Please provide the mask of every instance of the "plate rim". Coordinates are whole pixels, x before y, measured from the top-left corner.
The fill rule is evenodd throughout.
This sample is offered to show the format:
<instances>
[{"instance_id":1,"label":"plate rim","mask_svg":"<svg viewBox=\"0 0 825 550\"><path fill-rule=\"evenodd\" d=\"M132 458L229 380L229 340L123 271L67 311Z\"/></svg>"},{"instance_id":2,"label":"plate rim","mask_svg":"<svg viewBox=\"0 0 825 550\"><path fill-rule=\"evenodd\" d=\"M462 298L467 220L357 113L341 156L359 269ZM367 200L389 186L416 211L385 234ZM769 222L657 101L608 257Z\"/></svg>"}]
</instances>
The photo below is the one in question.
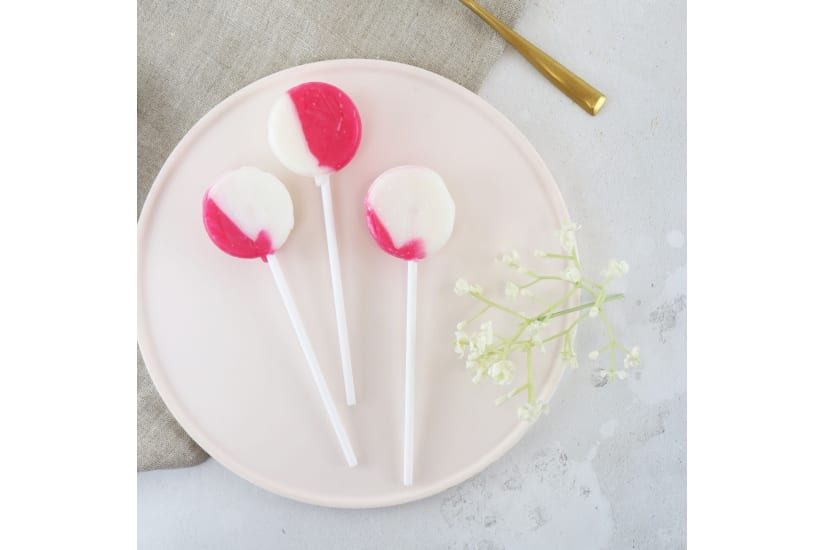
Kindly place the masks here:
<instances>
[{"instance_id":1,"label":"plate rim","mask_svg":"<svg viewBox=\"0 0 825 550\"><path fill-rule=\"evenodd\" d=\"M184 430L208 455L230 471L249 482L274 494L307 504L344 509L363 509L395 506L423 499L438 494L471 478L486 469L508 452L523 438L530 426L522 422L493 447L467 466L427 486L408 488L399 483L398 491L379 496L363 497L331 497L285 487L235 461L229 452L204 434L174 397L174 390L164 377L159 359L150 343L148 323L142 307L142 284L138 277L137 294L137 341L148 373L165 406ZM382 71L398 71L433 82L453 91L494 122L521 150L538 173L544 174L553 185L544 188L563 220L570 220L567 206L551 171L532 144L513 122L483 98L458 83L431 71L415 66L387 60L355 58L343 58L319 61L290 67L257 79L234 92L215 105L194 124L176 145L161 167L146 196L137 223L137 257L138 275L141 269L142 245L151 225L149 221L173 166L186 152L206 127L232 105L255 93L274 79L309 70L346 67L373 68ZM552 365L550 375L537 393L540 399L549 401L558 387L566 368L557 356ZM580 292L571 296L571 305L580 304Z\"/></svg>"}]
</instances>

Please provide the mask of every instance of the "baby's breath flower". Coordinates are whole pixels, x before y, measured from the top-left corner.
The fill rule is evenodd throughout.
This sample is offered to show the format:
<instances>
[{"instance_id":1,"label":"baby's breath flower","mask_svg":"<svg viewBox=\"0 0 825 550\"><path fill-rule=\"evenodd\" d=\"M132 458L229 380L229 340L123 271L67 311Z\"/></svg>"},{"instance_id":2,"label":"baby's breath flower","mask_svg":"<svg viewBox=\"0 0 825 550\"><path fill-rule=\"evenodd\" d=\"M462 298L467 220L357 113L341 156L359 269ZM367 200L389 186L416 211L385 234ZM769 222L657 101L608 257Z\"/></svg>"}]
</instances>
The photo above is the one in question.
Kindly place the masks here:
<instances>
[{"instance_id":1,"label":"baby's breath flower","mask_svg":"<svg viewBox=\"0 0 825 550\"><path fill-rule=\"evenodd\" d=\"M470 295L480 295L483 291L482 287L478 284L474 284L470 285L468 281L464 278L460 278L456 283L454 290L455 293L460 296L469 294Z\"/></svg>"},{"instance_id":2,"label":"baby's breath flower","mask_svg":"<svg viewBox=\"0 0 825 550\"><path fill-rule=\"evenodd\" d=\"M511 383L513 378L513 371L515 367L514 363L509 360L503 360L495 363L490 367L487 373L488 377L496 384L501 385L506 385Z\"/></svg>"},{"instance_id":3,"label":"baby's breath flower","mask_svg":"<svg viewBox=\"0 0 825 550\"><path fill-rule=\"evenodd\" d=\"M461 330L457 330L455 333L455 345L454 350L458 355L459 357L463 357L465 352L465 348L470 344L469 336Z\"/></svg>"},{"instance_id":4,"label":"baby's breath flower","mask_svg":"<svg viewBox=\"0 0 825 550\"><path fill-rule=\"evenodd\" d=\"M543 401L537 400L535 401L526 403L517 409L517 415L520 420L531 423L538 419L538 418L542 413L547 414L549 409L548 404Z\"/></svg>"},{"instance_id":5,"label":"baby's breath flower","mask_svg":"<svg viewBox=\"0 0 825 550\"><path fill-rule=\"evenodd\" d=\"M581 279L581 273L577 267L573 264L569 264L562 272L562 277L567 280L574 283L578 283Z\"/></svg>"},{"instance_id":6,"label":"baby's breath flower","mask_svg":"<svg viewBox=\"0 0 825 550\"><path fill-rule=\"evenodd\" d=\"M545 342L544 344L543 337L538 333L534 333L530 339L533 346L535 346L539 348L541 352L546 352Z\"/></svg>"},{"instance_id":7,"label":"baby's breath flower","mask_svg":"<svg viewBox=\"0 0 825 550\"><path fill-rule=\"evenodd\" d=\"M569 221L563 224L560 233L560 242L563 249L567 252L571 252L576 246L575 232L579 230L581 226Z\"/></svg>"},{"instance_id":8,"label":"baby's breath flower","mask_svg":"<svg viewBox=\"0 0 825 550\"><path fill-rule=\"evenodd\" d=\"M487 370L486 366L476 365L472 368L475 368L475 374L471 381L475 384L477 384L482 380Z\"/></svg>"},{"instance_id":9,"label":"baby's breath flower","mask_svg":"<svg viewBox=\"0 0 825 550\"><path fill-rule=\"evenodd\" d=\"M504 264L510 267L516 268L520 267L520 256L517 250L511 250L511 251L500 256L496 261Z\"/></svg>"},{"instance_id":10,"label":"baby's breath flower","mask_svg":"<svg viewBox=\"0 0 825 550\"><path fill-rule=\"evenodd\" d=\"M624 360L624 365L627 369L635 367L640 364L640 349L638 346L634 346Z\"/></svg>"},{"instance_id":11,"label":"baby's breath flower","mask_svg":"<svg viewBox=\"0 0 825 550\"><path fill-rule=\"evenodd\" d=\"M611 277L620 276L628 273L629 269L629 264L625 261L619 261L615 259L610 259L607 268L601 271L602 276L607 277Z\"/></svg>"},{"instance_id":12,"label":"baby's breath flower","mask_svg":"<svg viewBox=\"0 0 825 550\"><path fill-rule=\"evenodd\" d=\"M611 368L610 370L606 370L602 369L599 373L603 378L607 378L611 382L617 379L619 380L623 380L627 377L627 373L622 370L618 370Z\"/></svg>"},{"instance_id":13,"label":"baby's breath flower","mask_svg":"<svg viewBox=\"0 0 825 550\"><path fill-rule=\"evenodd\" d=\"M518 279L525 279L524 287L513 281L505 281L501 290L507 299L515 301L521 296L542 296L540 283L547 279L561 279L570 283L576 288L583 288L593 295L593 301L579 309L575 320L564 329L554 328L556 304L540 299L519 301L517 306L505 306L493 296L482 295L482 287L463 278L457 279L454 290L457 295L469 295L484 303L473 317L456 324L454 346L455 352L461 357L475 384L485 380L496 385L511 385L508 393L494 401L498 405L526 390L526 402L518 410L517 415L522 421L533 422L543 413L548 413L548 403L534 399L535 388L531 358L534 351L545 351L546 341L562 337L560 357L562 365L575 369L579 364L572 340L572 328L587 317L602 317L610 340L602 349L611 349L610 368L596 371L604 380L624 379L629 375L628 369L640 364L639 347L633 347L624 359L624 369L616 370L613 358L614 348L627 349L615 339L608 319L604 315L603 304L622 295L606 295L606 285L615 277L626 274L629 270L627 262L611 259L602 273L606 278L601 284L590 282L583 287L584 276L578 263L576 248L576 232L581 228L576 223L565 222L558 236L565 253L546 252L538 249L533 251L535 257L570 260L559 275L534 273L521 263L520 253L514 249L499 256L496 261L522 274ZM507 333L507 325L498 328L499 335L494 335L491 322L482 322L476 333L467 328L491 307L518 319L518 329ZM516 388L512 386L517 368L521 368L519 354L526 354L527 382ZM600 359L601 351L593 350L586 355L593 361ZM544 304L545 309L539 311L535 303Z\"/></svg>"},{"instance_id":14,"label":"baby's breath flower","mask_svg":"<svg viewBox=\"0 0 825 550\"><path fill-rule=\"evenodd\" d=\"M575 352L572 351L572 349L566 349L561 352L562 365L575 369L579 366Z\"/></svg>"},{"instance_id":15,"label":"baby's breath flower","mask_svg":"<svg viewBox=\"0 0 825 550\"><path fill-rule=\"evenodd\" d=\"M481 332L486 338L489 343L492 343L493 339L492 322L488 321L481 324L480 328Z\"/></svg>"},{"instance_id":16,"label":"baby's breath flower","mask_svg":"<svg viewBox=\"0 0 825 550\"><path fill-rule=\"evenodd\" d=\"M519 288L516 284L511 281L507 281L505 285L505 294L508 298L512 299L516 299L519 295Z\"/></svg>"},{"instance_id":17,"label":"baby's breath flower","mask_svg":"<svg viewBox=\"0 0 825 550\"><path fill-rule=\"evenodd\" d=\"M542 352L546 351L542 336L540 332L544 325L537 321L533 321L525 328L524 333L525 337L528 338L533 347L538 347Z\"/></svg>"},{"instance_id":18,"label":"baby's breath flower","mask_svg":"<svg viewBox=\"0 0 825 550\"><path fill-rule=\"evenodd\" d=\"M493 343L492 322L485 322L480 326L480 331L469 337L468 346L468 359L474 361L479 359L484 356L488 348Z\"/></svg>"},{"instance_id":19,"label":"baby's breath flower","mask_svg":"<svg viewBox=\"0 0 825 550\"><path fill-rule=\"evenodd\" d=\"M610 370L602 369L600 372L602 379L606 379L609 381L613 381L617 379L622 380L627 377L627 373L622 370L616 370L611 368Z\"/></svg>"},{"instance_id":20,"label":"baby's breath flower","mask_svg":"<svg viewBox=\"0 0 825 550\"><path fill-rule=\"evenodd\" d=\"M535 320L534 319L525 329L525 334L530 335L537 333L542 327L543 325L539 322Z\"/></svg>"}]
</instances>

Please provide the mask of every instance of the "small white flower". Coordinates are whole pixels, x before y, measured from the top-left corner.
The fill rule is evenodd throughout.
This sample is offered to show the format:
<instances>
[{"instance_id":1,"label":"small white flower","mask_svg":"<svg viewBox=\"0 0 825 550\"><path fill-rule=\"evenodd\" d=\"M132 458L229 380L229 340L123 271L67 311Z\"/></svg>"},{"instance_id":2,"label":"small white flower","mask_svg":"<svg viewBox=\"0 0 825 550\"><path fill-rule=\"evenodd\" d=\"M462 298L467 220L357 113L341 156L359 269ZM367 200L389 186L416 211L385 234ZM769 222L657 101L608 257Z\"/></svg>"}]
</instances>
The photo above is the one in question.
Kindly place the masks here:
<instances>
[{"instance_id":1,"label":"small white flower","mask_svg":"<svg viewBox=\"0 0 825 550\"><path fill-rule=\"evenodd\" d=\"M475 333L469 337L468 346L468 359L474 361L482 358L487 350L488 346L493 343L493 339L492 326L491 322L484 322L480 328L480 332Z\"/></svg>"},{"instance_id":2,"label":"small white flower","mask_svg":"<svg viewBox=\"0 0 825 550\"><path fill-rule=\"evenodd\" d=\"M533 295L532 291L528 288L522 288L524 289L520 289L520 295L523 296L533 296Z\"/></svg>"},{"instance_id":3,"label":"small white flower","mask_svg":"<svg viewBox=\"0 0 825 550\"><path fill-rule=\"evenodd\" d=\"M542 353L546 351L545 345L543 341L543 337L539 331L543 328L543 324L537 321L532 321L525 329L524 336L529 339L532 345L539 348Z\"/></svg>"},{"instance_id":4,"label":"small white flower","mask_svg":"<svg viewBox=\"0 0 825 550\"><path fill-rule=\"evenodd\" d=\"M619 261L615 259L610 259L607 268L601 271L602 276L607 277L614 277L624 275L629 272L629 264L625 261Z\"/></svg>"},{"instance_id":5,"label":"small white flower","mask_svg":"<svg viewBox=\"0 0 825 550\"><path fill-rule=\"evenodd\" d=\"M534 256L537 257L542 257L547 253L543 251L538 249L535 249L534 252Z\"/></svg>"},{"instance_id":6,"label":"small white flower","mask_svg":"<svg viewBox=\"0 0 825 550\"><path fill-rule=\"evenodd\" d=\"M454 290L455 294L459 295L459 296L468 294L470 291L470 286L467 280L463 278L459 278L456 283Z\"/></svg>"},{"instance_id":7,"label":"small white flower","mask_svg":"<svg viewBox=\"0 0 825 550\"><path fill-rule=\"evenodd\" d=\"M493 339L492 322L488 321L479 326L481 331L487 339L488 343L492 343Z\"/></svg>"},{"instance_id":8,"label":"small white flower","mask_svg":"<svg viewBox=\"0 0 825 550\"><path fill-rule=\"evenodd\" d=\"M456 330L462 331L466 326L467 324L467 320L459 322L456 326Z\"/></svg>"},{"instance_id":9,"label":"small white flower","mask_svg":"<svg viewBox=\"0 0 825 550\"><path fill-rule=\"evenodd\" d=\"M495 363L490 367L487 373L488 377L496 384L501 385L511 384L513 377L513 371L515 366L513 362L508 360L503 360Z\"/></svg>"},{"instance_id":10,"label":"small white flower","mask_svg":"<svg viewBox=\"0 0 825 550\"><path fill-rule=\"evenodd\" d=\"M563 249L567 252L571 252L576 246L575 232L582 228L578 224L568 221L563 224L560 233L560 242Z\"/></svg>"},{"instance_id":11,"label":"small white flower","mask_svg":"<svg viewBox=\"0 0 825 550\"><path fill-rule=\"evenodd\" d=\"M483 288L478 284L472 284L469 289L469 293L473 295L478 295L482 294L483 290Z\"/></svg>"},{"instance_id":12,"label":"small white flower","mask_svg":"<svg viewBox=\"0 0 825 550\"><path fill-rule=\"evenodd\" d=\"M624 365L626 369L632 368L638 366L641 360L640 357L640 349L638 346L634 346L624 360Z\"/></svg>"},{"instance_id":13,"label":"small white flower","mask_svg":"<svg viewBox=\"0 0 825 550\"><path fill-rule=\"evenodd\" d=\"M613 381L617 379L622 380L627 377L627 373L622 370L617 370L611 369L609 370L603 369L599 372L602 379L608 379L608 381Z\"/></svg>"},{"instance_id":14,"label":"small white flower","mask_svg":"<svg viewBox=\"0 0 825 550\"><path fill-rule=\"evenodd\" d=\"M483 356L476 359L468 359L465 364L465 368L468 370L473 371L474 374L472 380L473 384L478 384L486 375L489 368L489 356Z\"/></svg>"},{"instance_id":15,"label":"small white flower","mask_svg":"<svg viewBox=\"0 0 825 550\"><path fill-rule=\"evenodd\" d=\"M567 280L574 283L578 283L581 279L581 272L574 265L570 264L562 271L562 277Z\"/></svg>"},{"instance_id":16,"label":"small white flower","mask_svg":"<svg viewBox=\"0 0 825 550\"><path fill-rule=\"evenodd\" d=\"M571 350L563 350L561 354L562 364L571 368L575 369L579 367L575 353Z\"/></svg>"},{"instance_id":17,"label":"small white flower","mask_svg":"<svg viewBox=\"0 0 825 550\"><path fill-rule=\"evenodd\" d=\"M592 306L594 307L591 307L588 313L590 318L596 317L598 316L600 312L600 308L596 306Z\"/></svg>"},{"instance_id":18,"label":"small white flower","mask_svg":"<svg viewBox=\"0 0 825 550\"><path fill-rule=\"evenodd\" d=\"M465 352L465 348L470 344L469 337L466 333L461 330L457 330L455 333L455 345L454 349L459 357L463 357Z\"/></svg>"},{"instance_id":19,"label":"small white flower","mask_svg":"<svg viewBox=\"0 0 825 550\"><path fill-rule=\"evenodd\" d=\"M520 256L517 250L512 250L509 252L501 255L496 261L502 263L511 267L518 267L519 265Z\"/></svg>"},{"instance_id":20,"label":"small white flower","mask_svg":"<svg viewBox=\"0 0 825 550\"><path fill-rule=\"evenodd\" d=\"M595 351L591 351L588 355L588 358L592 360L596 360L599 358L600 354L601 353L597 350L593 350Z\"/></svg>"},{"instance_id":21,"label":"small white flower","mask_svg":"<svg viewBox=\"0 0 825 550\"><path fill-rule=\"evenodd\" d=\"M543 338L538 332L531 337L531 343L535 346L539 348L541 352L546 352L545 342L544 344Z\"/></svg>"},{"instance_id":22,"label":"small white flower","mask_svg":"<svg viewBox=\"0 0 825 550\"><path fill-rule=\"evenodd\" d=\"M481 381L484 376L486 372L486 367L478 366L475 367L476 371L474 376L471 381L475 384L477 384Z\"/></svg>"},{"instance_id":23,"label":"small white flower","mask_svg":"<svg viewBox=\"0 0 825 550\"><path fill-rule=\"evenodd\" d=\"M549 409L548 404L543 401L538 400L531 403L526 403L517 409L517 415L519 419L530 423L535 422L542 413L547 414Z\"/></svg>"},{"instance_id":24,"label":"small white flower","mask_svg":"<svg viewBox=\"0 0 825 550\"><path fill-rule=\"evenodd\" d=\"M516 284L511 281L507 281L505 285L505 294L508 298L512 299L516 299L519 295L519 288Z\"/></svg>"}]
</instances>

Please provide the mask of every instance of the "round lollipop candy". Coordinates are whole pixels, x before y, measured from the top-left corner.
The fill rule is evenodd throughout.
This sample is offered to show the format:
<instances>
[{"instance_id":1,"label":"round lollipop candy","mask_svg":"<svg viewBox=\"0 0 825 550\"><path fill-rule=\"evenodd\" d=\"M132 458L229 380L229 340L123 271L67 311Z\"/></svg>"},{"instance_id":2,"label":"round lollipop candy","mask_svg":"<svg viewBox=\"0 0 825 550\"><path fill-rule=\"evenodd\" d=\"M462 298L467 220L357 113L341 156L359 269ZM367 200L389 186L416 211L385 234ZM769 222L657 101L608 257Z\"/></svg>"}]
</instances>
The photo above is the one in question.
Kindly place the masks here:
<instances>
[{"instance_id":1,"label":"round lollipop candy","mask_svg":"<svg viewBox=\"0 0 825 550\"><path fill-rule=\"evenodd\" d=\"M244 167L223 175L206 193L203 200L203 221L207 233L216 246L228 254L242 258L261 258L268 264L284 303L315 383L348 465L352 467L357 464L357 460L320 368L315 354L275 253L284 245L294 225L293 203L287 189L277 177L253 167Z\"/></svg>"},{"instance_id":2,"label":"round lollipop candy","mask_svg":"<svg viewBox=\"0 0 825 550\"><path fill-rule=\"evenodd\" d=\"M371 186L364 201L367 225L372 237L385 252L407 261L406 327L403 481L405 486L412 485L413 459L416 316L417 262L434 253L446 243L454 229L455 205L442 178L431 169L419 166L400 166L389 170L380 175Z\"/></svg>"},{"instance_id":3,"label":"round lollipop candy","mask_svg":"<svg viewBox=\"0 0 825 550\"><path fill-rule=\"evenodd\" d=\"M346 392L347 404L354 405L356 401L350 354L349 342L330 187L330 174L339 171L351 161L359 147L361 136L361 120L356 106L344 92L333 85L321 82L307 82L290 89L276 101L270 112L268 124L269 143L273 152L288 169L303 176L313 177L321 190L325 227L342 364Z\"/></svg>"}]
</instances>

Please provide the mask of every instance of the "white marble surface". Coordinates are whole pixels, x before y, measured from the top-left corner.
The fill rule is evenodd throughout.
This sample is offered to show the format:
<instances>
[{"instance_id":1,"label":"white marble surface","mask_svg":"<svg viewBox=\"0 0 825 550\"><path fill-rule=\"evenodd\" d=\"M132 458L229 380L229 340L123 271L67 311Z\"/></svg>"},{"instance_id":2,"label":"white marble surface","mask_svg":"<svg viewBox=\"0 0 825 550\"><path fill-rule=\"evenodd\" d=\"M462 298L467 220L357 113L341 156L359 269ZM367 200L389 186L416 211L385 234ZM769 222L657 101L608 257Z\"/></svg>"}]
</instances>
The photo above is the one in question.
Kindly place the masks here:
<instances>
[{"instance_id":1,"label":"white marble surface","mask_svg":"<svg viewBox=\"0 0 825 550\"><path fill-rule=\"evenodd\" d=\"M531 140L556 177L573 217L584 226L578 242L592 273L613 256L628 260L632 273L620 287L629 297L613 312L616 328L628 342L642 346L643 369L625 382L598 387L585 355L595 342L596 325L580 330L577 346L583 367L566 373L549 412L508 455L475 478L430 499L393 508L367 511L345 511L313 507L274 496L240 479L211 460L195 468L138 474L138 547L149 549L228 548L339 549L433 548L468 549L610 548L665 549L685 547L686 486L685 343L686 325L685 218L685 4L683 0L535 1L530 1L516 29L603 90L609 99L601 114L593 119L572 104L509 49L486 79L480 94L510 118Z\"/></svg>"}]
</instances>

